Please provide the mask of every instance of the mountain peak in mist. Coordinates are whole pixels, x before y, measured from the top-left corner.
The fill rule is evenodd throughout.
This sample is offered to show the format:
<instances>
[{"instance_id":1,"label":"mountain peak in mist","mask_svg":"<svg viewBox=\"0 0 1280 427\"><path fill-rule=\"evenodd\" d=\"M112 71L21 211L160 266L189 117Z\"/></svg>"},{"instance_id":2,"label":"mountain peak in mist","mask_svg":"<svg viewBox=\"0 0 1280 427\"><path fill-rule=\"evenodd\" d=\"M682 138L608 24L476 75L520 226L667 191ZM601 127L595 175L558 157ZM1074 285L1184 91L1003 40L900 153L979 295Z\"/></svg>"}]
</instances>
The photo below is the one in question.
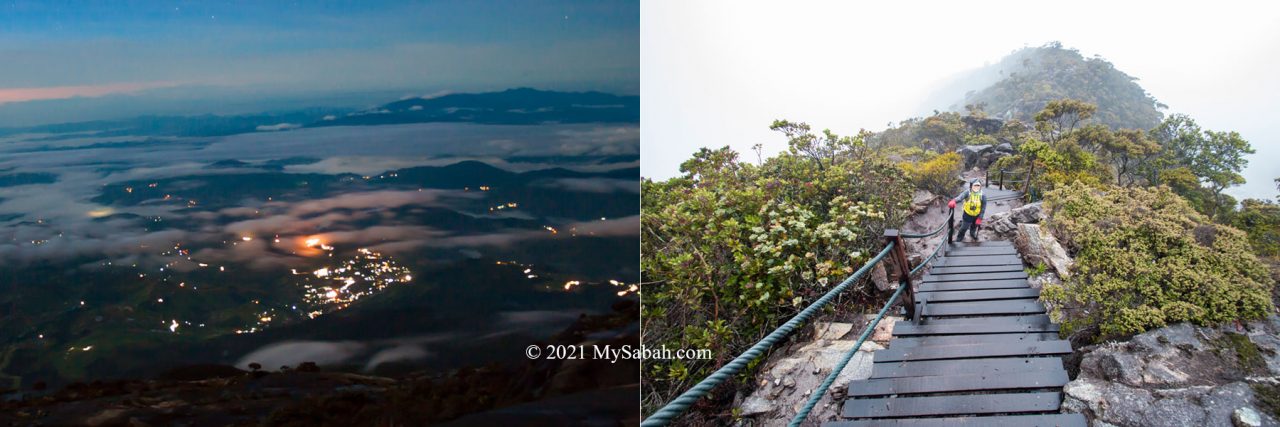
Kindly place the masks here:
<instances>
[{"instance_id":1,"label":"mountain peak in mist","mask_svg":"<svg viewBox=\"0 0 1280 427\"><path fill-rule=\"evenodd\" d=\"M1092 120L1117 128L1151 129L1163 119L1162 109L1167 108L1149 94L1137 83L1138 79L1119 70L1113 64L1098 56L1084 58L1078 50L1062 47L1061 43L1053 42L1043 46L1025 48L1015 51L997 63L980 69L961 77L963 82L970 84L962 99L950 106L950 110L963 111L965 105L985 104L982 109L992 117L1003 119L1016 119L1027 122L1051 100L1066 98L1076 99L1097 105L1098 110ZM951 92L950 100L955 101L955 92Z\"/></svg>"}]
</instances>

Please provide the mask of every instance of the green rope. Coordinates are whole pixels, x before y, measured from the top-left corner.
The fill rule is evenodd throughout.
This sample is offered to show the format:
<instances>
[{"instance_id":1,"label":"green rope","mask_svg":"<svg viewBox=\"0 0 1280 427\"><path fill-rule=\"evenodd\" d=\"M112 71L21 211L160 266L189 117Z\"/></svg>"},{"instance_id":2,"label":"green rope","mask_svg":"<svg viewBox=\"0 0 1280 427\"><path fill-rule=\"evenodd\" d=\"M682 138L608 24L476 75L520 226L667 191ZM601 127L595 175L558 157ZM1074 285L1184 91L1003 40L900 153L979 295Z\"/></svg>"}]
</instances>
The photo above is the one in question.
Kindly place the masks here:
<instances>
[{"instance_id":1,"label":"green rope","mask_svg":"<svg viewBox=\"0 0 1280 427\"><path fill-rule=\"evenodd\" d=\"M805 322L840 293L857 281L875 265L879 263L895 246L895 242L889 242L881 252L841 283L740 355L645 419L641 424L642 427L657 427L666 425L717 386L737 373L749 363Z\"/></svg>"},{"instance_id":2,"label":"green rope","mask_svg":"<svg viewBox=\"0 0 1280 427\"><path fill-rule=\"evenodd\" d=\"M936 229L932 231L928 232L924 234L909 234L905 233L900 235L900 237L905 238L923 238L930 237L939 233L944 229L945 229L947 224L944 222Z\"/></svg>"},{"instance_id":3,"label":"green rope","mask_svg":"<svg viewBox=\"0 0 1280 427\"><path fill-rule=\"evenodd\" d=\"M890 307L899 297L904 289L908 286L906 282L900 282L897 290L881 309L875 318L865 329L852 349L846 353L819 387L812 394L805 405L790 423L788 427L797 427L801 425L811 411L826 393L831 384L835 381L851 359L859 350L862 345L874 330L876 326L886 313Z\"/></svg>"}]
</instances>

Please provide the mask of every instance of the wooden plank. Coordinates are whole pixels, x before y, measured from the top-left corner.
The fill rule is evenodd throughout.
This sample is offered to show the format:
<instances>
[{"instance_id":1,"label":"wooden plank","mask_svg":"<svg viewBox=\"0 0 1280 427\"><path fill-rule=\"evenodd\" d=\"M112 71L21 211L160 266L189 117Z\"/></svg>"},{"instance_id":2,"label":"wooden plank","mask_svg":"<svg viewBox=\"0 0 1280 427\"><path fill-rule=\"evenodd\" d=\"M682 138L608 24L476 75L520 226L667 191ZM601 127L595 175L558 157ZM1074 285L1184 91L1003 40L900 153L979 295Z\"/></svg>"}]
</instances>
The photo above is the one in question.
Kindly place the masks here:
<instances>
[{"instance_id":1,"label":"wooden plank","mask_svg":"<svg viewBox=\"0 0 1280 427\"><path fill-rule=\"evenodd\" d=\"M1020 393L918 397L900 397L847 400L841 414L847 418L869 418L950 415L985 414L1008 414L1057 411L1061 403L1061 394L1057 392L1044 392L1040 393Z\"/></svg>"},{"instance_id":2,"label":"wooden plank","mask_svg":"<svg viewBox=\"0 0 1280 427\"><path fill-rule=\"evenodd\" d=\"M851 397L866 397L911 394L973 391L1014 390L1039 389L1055 387L1061 389L1069 380L1066 370L1059 369L1036 372L1026 372L1015 375L998 375L972 374L941 376L872 379L851 381L847 389L847 395Z\"/></svg>"},{"instance_id":3,"label":"wooden plank","mask_svg":"<svg viewBox=\"0 0 1280 427\"><path fill-rule=\"evenodd\" d=\"M1000 256L977 257L955 257L949 258L941 256L935 265L948 267L955 266L971 266L994 265L1024 265L1022 259L1014 255L998 255Z\"/></svg>"},{"instance_id":4,"label":"wooden plank","mask_svg":"<svg viewBox=\"0 0 1280 427\"><path fill-rule=\"evenodd\" d=\"M1044 333L1027 333L1023 334L999 334L977 335L941 336L917 337L902 337L894 339L889 343L889 348L910 348L924 346L938 346L971 344L1004 343L1008 342L1017 343L1027 343L1041 341L1050 341L1060 339L1058 334Z\"/></svg>"},{"instance_id":5,"label":"wooden plank","mask_svg":"<svg viewBox=\"0 0 1280 427\"><path fill-rule=\"evenodd\" d=\"M954 324L1003 324L1012 323L1035 324L1047 324L1051 322L1048 316L1043 313L1038 315L1004 316L976 317L962 317L940 318L928 319L927 323L931 325Z\"/></svg>"},{"instance_id":6,"label":"wooden plank","mask_svg":"<svg viewBox=\"0 0 1280 427\"><path fill-rule=\"evenodd\" d=\"M1024 356L1044 356L1069 354L1073 351L1069 342L1064 340L1054 340L1050 341L1014 342L983 343L941 346L929 346L890 348L874 352L873 359L874 363L931 360L940 360L995 357Z\"/></svg>"},{"instance_id":7,"label":"wooden plank","mask_svg":"<svg viewBox=\"0 0 1280 427\"><path fill-rule=\"evenodd\" d=\"M1013 247L1013 243L1011 241L1003 240L985 240L987 241L974 242L970 241L966 242L956 242L952 243L953 247L975 248L990 247Z\"/></svg>"},{"instance_id":8,"label":"wooden plank","mask_svg":"<svg viewBox=\"0 0 1280 427\"><path fill-rule=\"evenodd\" d=\"M931 299L927 308L922 315L927 316L968 316L1014 314L1029 314L1046 313L1046 308L1036 300L1014 301L988 301L936 303Z\"/></svg>"},{"instance_id":9,"label":"wooden plank","mask_svg":"<svg viewBox=\"0 0 1280 427\"><path fill-rule=\"evenodd\" d=\"M975 374L997 375L1048 370L1060 370L1064 368L1061 358L1053 357L1036 357L1032 358L996 358L922 361L888 363L873 363L871 378L914 377L948 375L960 372Z\"/></svg>"},{"instance_id":10,"label":"wooden plank","mask_svg":"<svg viewBox=\"0 0 1280 427\"><path fill-rule=\"evenodd\" d=\"M1025 324L1015 323L979 324L958 324L914 325L904 322L899 322L894 325L893 336L900 336L958 335L973 334L1027 333L1055 333L1059 331L1058 325L1052 324Z\"/></svg>"},{"instance_id":11,"label":"wooden plank","mask_svg":"<svg viewBox=\"0 0 1280 427\"><path fill-rule=\"evenodd\" d=\"M975 301L992 300L1024 299L1029 298L1034 299L1040 297L1040 290L1028 288L1022 289L1006 289L984 290L958 291L942 291L932 292L927 295L927 299L932 303L939 302ZM923 295L921 299L926 298Z\"/></svg>"},{"instance_id":12,"label":"wooden plank","mask_svg":"<svg viewBox=\"0 0 1280 427\"><path fill-rule=\"evenodd\" d=\"M982 273L1001 272L1024 271L1024 266L1020 263L1018 264L990 265L984 266L937 266L930 268L929 273L934 275L949 274L965 274Z\"/></svg>"},{"instance_id":13,"label":"wooden plank","mask_svg":"<svg viewBox=\"0 0 1280 427\"><path fill-rule=\"evenodd\" d=\"M1081 414L1047 414L1013 415L966 417L953 417L910 419L889 419L841 421L824 423L823 427L1088 427L1085 417Z\"/></svg>"},{"instance_id":14,"label":"wooden plank","mask_svg":"<svg viewBox=\"0 0 1280 427\"><path fill-rule=\"evenodd\" d=\"M946 252L948 255L957 254L994 254L998 255L1007 254L1017 254L1017 249L1011 246L985 247L967 247L962 245L952 244L946 248Z\"/></svg>"},{"instance_id":15,"label":"wooden plank","mask_svg":"<svg viewBox=\"0 0 1280 427\"><path fill-rule=\"evenodd\" d=\"M916 287L916 292L954 291L975 290L1002 289L1007 289L1030 288L1029 282L1025 279L1006 279L1004 280L966 281L956 282L923 282Z\"/></svg>"},{"instance_id":16,"label":"wooden plank","mask_svg":"<svg viewBox=\"0 0 1280 427\"><path fill-rule=\"evenodd\" d=\"M963 281L980 281L993 280L1016 279L1025 279L1028 277L1025 271L1019 270L1020 271L967 274L945 274L939 275L927 274L921 279L925 282L940 282Z\"/></svg>"},{"instance_id":17,"label":"wooden plank","mask_svg":"<svg viewBox=\"0 0 1280 427\"><path fill-rule=\"evenodd\" d=\"M983 249L981 250L948 250L942 255L948 258L957 259L992 257L1014 257L1018 256L1017 252L1013 250L995 250Z\"/></svg>"}]
</instances>

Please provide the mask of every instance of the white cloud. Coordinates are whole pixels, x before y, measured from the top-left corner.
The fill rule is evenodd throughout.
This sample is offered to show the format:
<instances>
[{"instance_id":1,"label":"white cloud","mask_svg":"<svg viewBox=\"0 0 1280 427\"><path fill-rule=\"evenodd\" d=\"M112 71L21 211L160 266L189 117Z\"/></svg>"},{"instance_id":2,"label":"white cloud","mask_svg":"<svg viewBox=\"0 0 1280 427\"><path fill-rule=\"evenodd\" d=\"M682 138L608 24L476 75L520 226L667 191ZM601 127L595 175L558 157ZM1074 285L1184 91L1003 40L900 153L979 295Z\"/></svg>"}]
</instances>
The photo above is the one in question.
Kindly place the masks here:
<instances>
[{"instance_id":1,"label":"white cloud","mask_svg":"<svg viewBox=\"0 0 1280 427\"><path fill-rule=\"evenodd\" d=\"M256 127L256 131L278 131L294 129L301 127L302 126L298 124L288 123L281 123L273 125L260 125Z\"/></svg>"}]
</instances>

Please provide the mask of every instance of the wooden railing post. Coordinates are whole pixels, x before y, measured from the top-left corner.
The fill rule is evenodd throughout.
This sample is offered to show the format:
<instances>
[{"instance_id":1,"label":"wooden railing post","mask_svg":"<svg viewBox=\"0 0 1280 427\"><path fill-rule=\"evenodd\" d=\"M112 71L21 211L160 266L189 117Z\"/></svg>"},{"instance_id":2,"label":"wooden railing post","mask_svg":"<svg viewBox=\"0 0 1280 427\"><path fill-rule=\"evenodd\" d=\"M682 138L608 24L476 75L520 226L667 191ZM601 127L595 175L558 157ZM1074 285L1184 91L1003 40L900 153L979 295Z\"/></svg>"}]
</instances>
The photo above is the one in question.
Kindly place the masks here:
<instances>
[{"instance_id":1,"label":"wooden railing post","mask_svg":"<svg viewBox=\"0 0 1280 427\"><path fill-rule=\"evenodd\" d=\"M915 314L915 302L914 289L910 274L911 268L905 252L904 241L901 239L899 231L895 229L885 229L884 236L886 245L892 243L895 248L889 252L896 270L894 275L898 277L899 286L905 286L902 298L906 316L908 318L913 318Z\"/></svg>"},{"instance_id":2,"label":"wooden railing post","mask_svg":"<svg viewBox=\"0 0 1280 427\"><path fill-rule=\"evenodd\" d=\"M1004 191L1004 184L1003 186L1004 178L1004 171L1005 170L1001 169L999 175L999 188Z\"/></svg>"}]
</instances>

